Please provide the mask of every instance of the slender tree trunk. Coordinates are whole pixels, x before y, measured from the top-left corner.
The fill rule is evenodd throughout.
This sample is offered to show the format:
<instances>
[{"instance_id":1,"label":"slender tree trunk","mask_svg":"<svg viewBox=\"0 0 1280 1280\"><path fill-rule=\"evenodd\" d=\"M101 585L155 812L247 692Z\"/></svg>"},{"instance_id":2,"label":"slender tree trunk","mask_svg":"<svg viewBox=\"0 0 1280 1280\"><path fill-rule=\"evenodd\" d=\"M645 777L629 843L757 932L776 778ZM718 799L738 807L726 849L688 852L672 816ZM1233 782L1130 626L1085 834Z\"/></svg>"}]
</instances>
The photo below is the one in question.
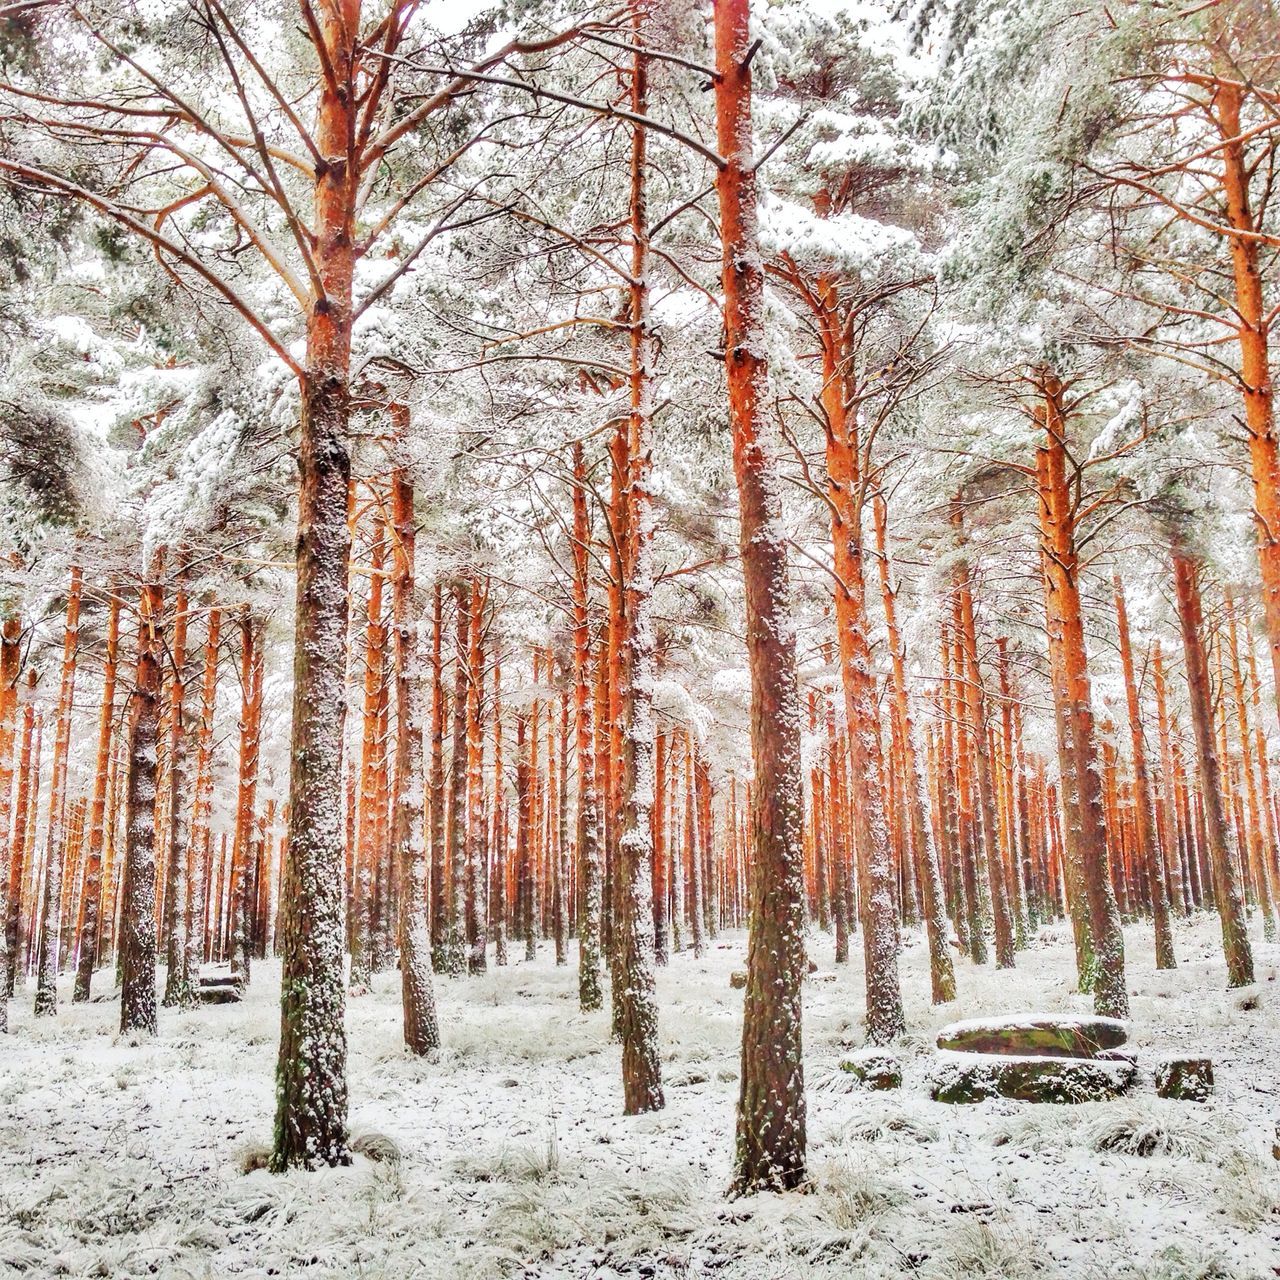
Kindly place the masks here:
<instances>
[{"instance_id":1,"label":"slender tree trunk","mask_svg":"<svg viewBox=\"0 0 1280 1280\"><path fill-rule=\"evenodd\" d=\"M1205 828L1214 893L1221 924L1229 988L1247 985L1254 981L1253 956L1246 925L1243 889L1232 848L1222 802L1223 791L1220 764L1214 744L1208 666L1204 646L1198 563L1180 534L1175 530L1172 553L1177 606L1187 670L1191 718L1196 741Z\"/></svg>"},{"instance_id":2,"label":"slender tree trunk","mask_svg":"<svg viewBox=\"0 0 1280 1280\"><path fill-rule=\"evenodd\" d=\"M1276 941L1275 907L1266 848L1265 824L1259 801L1259 791L1254 766L1254 741L1250 731L1248 707L1238 641L1236 598L1229 595L1227 600L1228 616L1228 657L1230 662L1235 715L1241 753L1241 767L1248 818L1247 843L1249 874L1255 886L1258 904L1263 918L1264 940L1270 942ZM1265 773L1265 754L1261 762Z\"/></svg>"},{"instance_id":3,"label":"slender tree trunk","mask_svg":"<svg viewBox=\"0 0 1280 1280\"><path fill-rule=\"evenodd\" d=\"M751 842L753 874L734 1180L735 1190L796 1188L806 1177L801 991L805 967L802 820L801 726L785 540L779 527L780 505L775 464L761 438L768 400L762 258L759 250L751 104L749 6L746 0L715 0L714 15L717 80L715 87L718 150L725 160L716 181L721 217L726 377L740 515L740 549L745 584L747 647L752 689L751 734L754 771Z\"/></svg>"},{"instance_id":4,"label":"slender tree trunk","mask_svg":"<svg viewBox=\"0 0 1280 1280\"><path fill-rule=\"evenodd\" d=\"M157 581L145 582L139 597L139 643L130 711L129 764L125 818L126 838L121 941L121 1031L154 1033L158 1030L156 1000L157 933L156 928L156 837L155 818L157 755L162 685L161 588Z\"/></svg>"},{"instance_id":5,"label":"slender tree trunk","mask_svg":"<svg viewBox=\"0 0 1280 1280\"><path fill-rule=\"evenodd\" d=\"M79 928L79 946L73 1002L83 1002L89 1000L92 977L98 958L103 888L102 861L115 714L114 704L118 662L120 601L117 588L113 587L109 599L103 674L103 683L89 832ZM4 828L3 814L0 814L0 831ZM4 790L4 779L0 777L0 791Z\"/></svg>"},{"instance_id":6,"label":"slender tree trunk","mask_svg":"<svg viewBox=\"0 0 1280 1280\"><path fill-rule=\"evenodd\" d=\"M1019 805L1019 788L1025 781L1020 758L1020 733L1015 737L1016 710L1011 681L1007 637L998 637L997 642L997 664L1001 713L1000 734L1001 749L1000 774L1003 784L1005 818L1005 837L1002 843L1006 851L1005 876L1012 893L1011 907L1015 933L1015 949L1025 949L1031 924L1027 903L1028 887L1025 873L1028 839L1025 805Z\"/></svg>"},{"instance_id":7,"label":"slender tree trunk","mask_svg":"<svg viewBox=\"0 0 1280 1280\"><path fill-rule=\"evenodd\" d=\"M466 930L468 971L472 973L484 972L487 967L487 945L486 854L484 841L483 740L482 698L484 675L483 617L488 590L476 576L470 587L471 623L469 632L466 716L467 838L466 849Z\"/></svg>"},{"instance_id":8,"label":"slender tree trunk","mask_svg":"<svg viewBox=\"0 0 1280 1280\"><path fill-rule=\"evenodd\" d=\"M429 782L431 826L430 833L430 916L433 970L437 973L446 972L446 949L448 930L448 908L446 862L446 795L444 758L445 694L443 671L443 586L437 579L433 591L432 648L431 657L432 682L431 741Z\"/></svg>"},{"instance_id":9,"label":"slender tree trunk","mask_svg":"<svg viewBox=\"0 0 1280 1280\"><path fill-rule=\"evenodd\" d=\"M494 687L493 706L494 763L493 842L493 888L490 911L490 926L495 946L495 964L501 967L508 965L507 890L508 865L507 860L508 836L507 806L504 775L502 703L501 698L501 663L495 659L493 678Z\"/></svg>"},{"instance_id":10,"label":"slender tree trunk","mask_svg":"<svg viewBox=\"0 0 1280 1280\"><path fill-rule=\"evenodd\" d=\"M1280 892L1280 841L1277 830L1277 815L1272 793L1266 734L1262 724L1261 693L1252 628L1248 624L1247 615L1245 629L1256 757L1258 761L1261 808L1265 816L1267 857L1273 884Z\"/></svg>"},{"instance_id":11,"label":"slender tree trunk","mask_svg":"<svg viewBox=\"0 0 1280 1280\"><path fill-rule=\"evenodd\" d=\"M193 992L198 991L200 966L204 959L210 864L213 784L214 721L215 717L221 628L221 611L215 607L208 614L201 693L201 713L197 736L195 792L192 814L190 841L192 851L191 892L187 910L185 967L187 988Z\"/></svg>"},{"instance_id":12,"label":"slender tree trunk","mask_svg":"<svg viewBox=\"0 0 1280 1280\"><path fill-rule=\"evenodd\" d=\"M251 961L250 914L250 890L252 849L258 776L263 664L261 625L251 614L247 605L242 608L239 620L241 644L241 693L239 771L234 834L231 857L230 926L230 957L232 972L243 984L249 982Z\"/></svg>"},{"instance_id":13,"label":"slender tree trunk","mask_svg":"<svg viewBox=\"0 0 1280 1280\"><path fill-rule=\"evenodd\" d=\"M16 710L18 701L18 681L21 664L21 621L15 614L5 617L0 627L0 837L7 854L0 862L0 1034L8 1032L8 1004L12 963L7 925L9 913L8 900L13 840L11 834Z\"/></svg>"},{"instance_id":14,"label":"slender tree trunk","mask_svg":"<svg viewBox=\"0 0 1280 1280\"><path fill-rule=\"evenodd\" d=\"M963 682L963 653L958 624L952 628L949 644L944 637L943 667L946 686L944 726L944 743L949 779L948 794L955 798L951 805L958 870L958 897L963 906L961 913L966 925L971 959L976 964L985 964L988 958L986 932L978 865L973 837L972 790L969 777L968 756L960 749L962 713L964 709Z\"/></svg>"},{"instance_id":15,"label":"slender tree trunk","mask_svg":"<svg viewBox=\"0 0 1280 1280\"><path fill-rule=\"evenodd\" d=\"M1126 692L1126 701L1130 730L1138 856L1146 874L1152 909L1155 939L1156 965L1158 969L1176 968L1165 874L1146 757L1146 752L1125 599L1119 573L1113 577L1121 660Z\"/></svg>"},{"instance_id":16,"label":"slender tree trunk","mask_svg":"<svg viewBox=\"0 0 1280 1280\"><path fill-rule=\"evenodd\" d=\"M980 879L983 862L989 883L993 910L992 918L997 968L1009 968L1015 965L1013 925L1004 868L1004 860L998 836L994 788L986 718L986 701L977 649L976 624L968 561L960 560L956 567L956 589L959 612L961 651L960 675L973 759L981 834ZM962 545L964 538L961 507L958 502L953 507L953 521Z\"/></svg>"},{"instance_id":17,"label":"slender tree trunk","mask_svg":"<svg viewBox=\"0 0 1280 1280\"><path fill-rule=\"evenodd\" d=\"M525 940L525 957L527 961L536 959L536 903L534 857L532 830L533 806L530 747L529 716L522 710L517 713L516 726L517 771L516 780L517 820L516 857L518 935Z\"/></svg>"},{"instance_id":18,"label":"slender tree trunk","mask_svg":"<svg viewBox=\"0 0 1280 1280\"><path fill-rule=\"evenodd\" d=\"M927 784L916 750L913 719L906 683L906 653L896 614L897 591L894 585L887 543L887 505L883 495L877 495L874 512L883 603L892 662L892 674L895 709L902 745L905 793L930 956L932 1002L936 1004L948 1002L956 998L955 974L950 951L940 870L927 813Z\"/></svg>"},{"instance_id":19,"label":"slender tree trunk","mask_svg":"<svg viewBox=\"0 0 1280 1280\"><path fill-rule=\"evenodd\" d=\"M9 852L7 908L4 924L6 936L7 972L5 976L5 997L12 998L19 969L24 965L25 940L22 929L23 892L27 871L27 816L32 788L33 738L37 736L35 711L29 702L23 709L22 730ZM36 674L32 669L28 674L28 691L33 690ZM34 752L38 770L39 750Z\"/></svg>"},{"instance_id":20,"label":"slender tree trunk","mask_svg":"<svg viewBox=\"0 0 1280 1280\"><path fill-rule=\"evenodd\" d=\"M895 906L893 861L882 785L883 763L876 694L866 616L862 522L866 485L856 415L849 412L848 362L842 316L834 287L825 282L821 287L821 332L823 347L823 407L826 429L827 496L834 553L835 609L841 675L849 733L850 765L850 812L861 896L868 1033L873 1043L887 1043L906 1030L898 975L899 929Z\"/></svg>"},{"instance_id":21,"label":"slender tree trunk","mask_svg":"<svg viewBox=\"0 0 1280 1280\"><path fill-rule=\"evenodd\" d=\"M58 700L46 845L41 944L35 1001L35 1015L50 1016L56 1012L57 1002L56 982L59 965L62 882L65 857L65 823L66 785L72 708L77 662L82 574L79 566L72 567L67 601L60 691Z\"/></svg>"},{"instance_id":22,"label":"slender tree trunk","mask_svg":"<svg viewBox=\"0 0 1280 1280\"><path fill-rule=\"evenodd\" d=\"M1182 861L1179 846L1179 821L1177 809L1176 776L1173 759L1173 746L1168 712L1161 643L1156 639L1151 650L1154 692L1157 710L1157 726L1161 752L1160 776L1157 791L1157 814L1160 824L1160 839L1164 857L1169 897L1175 912L1185 916L1189 910L1188 890L1182 872Z\"/></svg>"},{"instance_id":23,"label":"slender tree trunk","mask_svg":"<svg viewBox=\"0 0 1280 1280\"><path fill-rule=\"evenodd\" d=\"M829 859L827 833L829 824L825 774L819 759L810 769L810 823L813 841L813 912L820 930L825 933L830 931L830 904L827 867ZM818 711L818 693L811 689L808 695L809 733L816 735L821 727L821 718ZM737 809L731 794L731 807ZM731 793L735 784L731 777Z\"/></svg>"},{"instance_id":24,"label":"slender tree trunk","mask_svg":"<svg viewBox=\"0 0 1280 1280\"><path fill-rule=\"evenodd\" d=\"M386 557L385 522L375 505L370 546L370 567L366 612L362 731L357 816L349 926L351 958L350 985L353 993L366 991L373 971L374 877L379 855L379 774L385 759L385 743L379 719L386 680L387 626L383 616L383 589Z\"/></svg>"},{"instance_id":25,"label":"slender tree trunk","mask_svg":"<svg viewBox=\"0 0 1280 1280\"><path fill-rule=\"evenodd\" d=\"M828 773L831 817L830 826L830 858L832 909L834 920L834 960L838 965L849 961L849 916L845 886L848 875L849 860L847 856L849 832L844 769L837 731L834 705L828 700L826 707L827 734L826 743L826 765Z\"/></svg>"},{"instance_id":26,"label":"slender tree trunk","mask_svg":"<svg viewBox=\"0 0 1280 1280\"><path fill-rule=\"evenodd\" d=\"M569 690L566 684L560 690L560 724L557 738L559 746L556 855L555 952L557 966L568 965L568 941L571 922L570 904L572 897L570 890L570 850L568 832L568 766L570 733L569 718Z\"/></svg>"},{"instance_id":27,"label":"slender tree trunk","mask_svg":"<svg viewBox=\"0 0 1280 1280\"><path fill-rule=\"evenodd\" d=\"M684 856L688 869L689 907L691 942L693 953L696 958L701 958L706 953L703 864L699 854L697 832L697 801L694 776L695 748L692 734L685 732L685 806L684 810L685 840Z\"/></svg>"},{"instance_id":28,"label":"slender tree trunk","mask_svg":"<svg viewBox=\"0 0 1280 1280\"><path fill-rule=\"evenodd\" d=\"M166 870L165 910L167 971L163 1003L166 1007L192 1005L196 994L188 985L185 963L187 910L191 892L190 810L192 802L192 788L185 709L188 608L185 559L178 564L174 619L170 642L171 663L168 739L169 785L169 846Z\"/></svg>"},{"instance_id":29,"label":"slender tree trunk","mask_svg":"<svg viewBox=\"0 0 1280 1280\"><path fill-rule=\"evenodd\" d=\"M422 625L415 598L415 525L412 481L405 466L397 466L391 477L393 540L392 621L396 649L395 662L396 743L392 842L400 885L398 922L404 1038L409 1051L420 1056L440 1046L440 1037L434 991L427 903L428 862L423 795L423 711L419 658Z\"/></svg>"},{"instance_id":30,"label":"slender tree trunk","mask_svg":"<svg viewBox=\"0 0 1280 1280\"><path fill-rule=\"evenodd\" d=\"M465 924L467 821L466 798L467 794L466 755L469 632L471 621L471 585L460 577L453 586L455 609L455 652L452 737L449 777L450 788L447 836L449 862L448 891L448 913L446 935L446 971L450 977L461 977L467 966Z\"/></svg>"},{"instance_id":31,"label":"slender tree trunk","mask_svg":"<svg viewBox=\"0 0 1280 1280\"><path fill-rule=\"evenodd\" d=\"M1075 513L1068 481L1063 382L1050 372L1042 370L1035 377L1042 404L1037 409L1046 438L1037 453L1042 559L1050 647L1056 653L1054 691L1060 724L1069 731L1069 758L1077 795L1079 858L1096 965L1094 981L1095 1009L1100 1016L1128 1017L1123 936L1109 875L1089 677L1078 581L1079 566L1075 536Z\"/></svg>"},{"instance_id":32,"label":"slender tree trunk","mask_svg":"<svg viewBox=\"0 0 1280 1280\"><path fill-rule=\"evenodd\" d=\"M658 733L655 744L655 804L652 812L654 857L652 887L654 922L655 964L663 967L669 963L670 945L668 912L669 886L669 850L666 797L670 735L664 731Z\"/></svg>"}]
</instances>

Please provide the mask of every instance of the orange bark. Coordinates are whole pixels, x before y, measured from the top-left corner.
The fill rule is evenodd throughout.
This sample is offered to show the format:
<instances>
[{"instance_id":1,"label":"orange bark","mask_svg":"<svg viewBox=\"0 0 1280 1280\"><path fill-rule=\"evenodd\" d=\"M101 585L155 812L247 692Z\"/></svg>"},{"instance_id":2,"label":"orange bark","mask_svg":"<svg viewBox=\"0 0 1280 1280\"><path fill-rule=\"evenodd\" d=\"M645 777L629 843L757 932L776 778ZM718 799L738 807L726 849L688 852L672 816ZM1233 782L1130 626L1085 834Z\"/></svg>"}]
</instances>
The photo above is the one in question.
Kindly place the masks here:
<instances>
[{"instance_id":1,"label":"orange bark","mask_svg":"<svg viewBox=\"0 0 1280 1280\"><path fill-rule=\"evenodd\" d=\"M1093 982L1096 1011L1102 1016L1127 1017L1128 1010L1123 937L1110 880L1087 659L1079 587L1079 567L1075 531L1075 507L1067 474L1065 386L1050 370L1038 370L1034 382L1041 401L1036 412L1044 437L1036 458L1044 588L1054 694L1064 781L1075 793L1075 807L1067 854L1079 866L1082 893L1072 905L1073 917L1086 910L1096 966ZM1088 982L1088 972L1080 972L1081 983Z\"/></svg>"},{"instance_id":2,"label":"orange bark","mask_svg":"<svg viewBox=\"0 0 1280 1280\"><path fill-rule=\"evenodd\" d=\"M0 838L7 855L0 865L0 1032L8 1029L7 1001L11 992L11 977L15 960L13 949L16 940L9 937L10 897L12 886L11 862L14 850L12 801L13 795L16 713L18 702L18 681L21 663L20 639L21 624L17 614L5 617L0 630Z\"/></svg>"},{"instance_id":3,"label":"orange bark","mask_svg":"<svg viewBox=\"0 0 1280 1280\"><path fill-rule=\"evenodd\" d=\"M1228 594L1227 604L1228 626L1228 648L1236 725L1241 755L1241 768L1248 819L1247 838L1248 870L1254 886L1257 901L1263 916L1264 939L1274 942L1276 934L1274 895L1266 846L1265 818L1260 806L1258 784L1254 766L1254 740L1250 730L1249 715L1237 631L1236 600ZM1265 754L1261 761L1265 773Z\"/></svg>"},{"instance_id":4,"label":"orange bark","mask_svg":"<svg viewBox=\"0 0 1280 1280\"><path fill-rule=\"evenodd\" d=\"M997 823L995 795L989 746L984 685L978 657L975 614L968 562L963 559L957 562L955 573L958 631L961 647L957 662L965 709L974 770L981 836L978 878L980 891L984 878L989 881L997 968L1008 968L1014 965L1014 935L1004 863ZM964 537L961 504L953 504L952 519L963 547Z\"/></svg>"},{"instance_id":5,"label":"orange bark","mask_svg":"<svg viewBox=\"0 0 1280 1280\"><path fill-rule=\"evenodd\" d=\"M154 818L162 675L161 585L153 578L142 586L139 597L139 638L133 690L130 699L129 763L125 816L126 837L121 928L121 1031L154 1033L157 1029L156 1002L156 832Z\"/></svg>"},{"instance_id":6,"label":"orange bark","mask_svg":"<svg viewBox=\"0 0 1280 1280\"><path fill-rule=\"evenodd\" d=\"M362 731L355 848L353 855L351 905L348 926L351 961L350 983L353 992L366 990L373 970L374 878L380 854L379 787L385 747L379 719L386 677L388 627L384 618L383 594L386 571L385 521L380 510L374 506L369 555L369 585L366 603Z\"/></svg>"},{"instance_id":7,"label":"orange bark","mask_svg":"<svg viewBox=\"0 0 1280 1280\"><path fill-rule=\"evenodd\" d=\"M754 771L752 822L753 877L734 1182L738 1190L796 1187L805 1179L805 1111L803 1084L801 987L805 970L800 719L786 546L778 526L780 511L775 464L762 445L762 420L768 401L762 262L757 239L757 193L752 129L749 12L748 0L716 0L714 6L717 142L724 164L718 171L725 329L725 364L740 521L740 552L745 583L747 644L752 693L751 730Z\"/></svg>"},{"instance_id":8,"label":"orange bark","mask_svg":"<svg viewBox=\"0 0 1280 1280\"><path fill-rule=\"evenodd\" d=\"M1186 661L1192 724L1196 741L1206 839L1216 901L1220 918L1230 988L1251 984L1254 976L1252 951L1246 928L1242 885L1236 867L1222 803L1223 786L1220 762L1214 745L1207 659L1204 648L1198 562L1176 535L1172 554L1179 619Z\"/></svg>"},{"instance_id":9,"label":"orange bark","mask_svg":"<svg viewBox=\"0 0 1280 1280\"><path fill-rule=\"evenodd\" d=\"M57 1011L56 979L58 970L61 920L61 894L65 855L65 814L67 770L79 634L79 617L82 581L81 568L72 566L67 600L60 688L55 725L55 736L46 840L43 906L35 1011L38 1016L49 1016Z\"/></svg>"},{"instance_id":10,"label":"orange bark","mask_svg":"<svg viewBox=\"0 0 1280 1280\"><path fill-rule=\"evenodd\" d=\"M954 969L950 953L940 869L926 809L927 782L916 751L913 717L906 684L906 653L896 614L897 597L887 543L887 504L882 493L875 499L874 512L881 590L891 656L895 714L902 753L903 782L913 850L930 955L932 1003L946 1003L956 997Z\"/></svg>"},{"instance_id":11,"label":"orange bark","mask_svg":"<svg viewBox=\"0 0 1280 1280\"><path fill-rule=\"evenodd\" d=\"M103 890L102 859L115 714L114 701L118 660L120 602L118 591L113 588L109 599L103 671L103 683L87 854L78 930L78 953L73 1002L89 1000L92 976L98 957ZM0 777L0 791L4 780Z\"/></svg>"},{"instance_id":12,"label":"orange bark","mask_svg":"<svg viewBox=\"0 0 1280 1280\"><path fill-rule=\"evenodd\" d=\"M192 852L191 895L188 904L186 929L187 941L185 964L188 983L193 989L198 982L198 970L205 957L205 942L209 901L208 887L210 879L214 730L221 629L221 611L215 607L208 613L201 694L201 709L197 735L195 787L190 836Z\"/></svg>"},{"instance_id":13,"label":"orange bark","mask_svg":"<svg viewBox=\"0 0 1280 1280\"><path fill-rule=\"evenodd\" d=\"M174 604L174 617L169 646L171 663L168 711L168 850L165 867L164 922L167 969L163 1003L167 1006L192 1004L196 993L188 984L185 964L187 907L191 892L190 831L191 778L185 712L188 605L185 558L179 559Z\"/></svg>"},{"instance_id":14,"label":"orange bark","mask_svg":"<svg viewBox=\"0 0 1280 1280\"><path fill-rule=\"evenodd\" d=\"M260 622L254 618L247 605L242 607L238 621L241 644L241 692L239 766L234 831L231 849L231 878L228 927L231 968L236 976L247 982L250 971L251 949L249 913L252 845L258 776L263 667Z\"/></svg>"},{"instance_id":15,"label":"orange bark","mask_svg":"<svg viewBox=\"0 0 1280 1280\"><path fill-rule=\"evenodd\" d=\"M578 876L581 899L579 909L579 1001L582 1011L598 1010L603 1003L601 952L602 879L600 858L598 797L596 783L595 724L591 685L591 647L588 612L589 598L589 559L591 534L586 497L586 470L582 442L576 440L572 446L573 560L573 586L574 706L578 786L577 833Z\"/></svg>"},{"instance_id":16,"label":"orange bark","mask_svg":"<svg viewBox=\"0 0 1280 1280\"><path fill-rule=\"evenodd\" d=\"M1125 686L1134 786L1134 797L1137 855L1146 876L1153 917L1157 969L1176 968L1169 914L1167 883L1162 852L1164 847L1156 820L1156 811L1148 772L1145 743L1126 604L1119 573L1112 578L1119 636L1121 662Z\"/></svg>"}]
</instances>

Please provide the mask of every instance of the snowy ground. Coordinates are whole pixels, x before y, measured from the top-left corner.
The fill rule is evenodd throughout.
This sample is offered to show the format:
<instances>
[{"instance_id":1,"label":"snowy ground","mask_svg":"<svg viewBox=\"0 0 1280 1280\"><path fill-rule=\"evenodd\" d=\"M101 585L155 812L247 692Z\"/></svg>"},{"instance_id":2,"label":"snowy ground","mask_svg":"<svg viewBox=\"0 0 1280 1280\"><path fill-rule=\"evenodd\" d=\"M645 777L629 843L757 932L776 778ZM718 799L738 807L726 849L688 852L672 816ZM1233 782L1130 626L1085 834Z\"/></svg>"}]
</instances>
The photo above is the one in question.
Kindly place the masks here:
<instances>
[{"instance_id":1,"label":"snowy ground","mask_svg":"<svg viewBox=\"0 0 1280 1280\"><path fill-rule=\"evenodd\" d=\"M436 1061L411 1060L400 1047L398 977L386 974L350 1005L351 1121L363 1153L349 1169L276 1177L256 1167L271 1133L278 966L260 964L246 1003L163 1016L159 1038L135 1043L116 1036L117 1004L63 1005L56 1021L33 1022L27 991L11 1007L12 1033L0 1051L0 1275L373 1278L695 1276L762 1278L842 1276L1152 1278L1264 1277L1280 1274L1280 1166L1269 1151L1280 1114L1280 948L1257 945L1260 1005L1248 1010L1226 991L1214 917L1180 927L1178 971L1156 975L1145 929L1127 931L1136 1046L1148 1071L1131 1099L1067 1108L996 1102L958 1109L928 1102L923 1082L935 1029L949 1019L1004 1011L1088 1009L1073 993L1067 932L1046 931L1011 976L960 964L961 999L943 1012L929 1008L925 950L914 941L903 960L911 1033L902 1047L907 1079L901 1094L848 1092L837 1062L862 1040L860 963L833 971L831 940L817 936L805 1010L813 1193L727 1201L742 996L727 981L745 951L742 935L723 938L702 961L680 954L659 978L667 1110L637 1119L621 1117L617 1047L609 1044L605 1017L578 1015L574 970L555 970L551 956L438 988L446 1047ZM1216 1059L1219 1089L1207 1105L1155 1099L1148 1070L1161 1053L1200 1051Z\"/></svg>"}]
</instances>

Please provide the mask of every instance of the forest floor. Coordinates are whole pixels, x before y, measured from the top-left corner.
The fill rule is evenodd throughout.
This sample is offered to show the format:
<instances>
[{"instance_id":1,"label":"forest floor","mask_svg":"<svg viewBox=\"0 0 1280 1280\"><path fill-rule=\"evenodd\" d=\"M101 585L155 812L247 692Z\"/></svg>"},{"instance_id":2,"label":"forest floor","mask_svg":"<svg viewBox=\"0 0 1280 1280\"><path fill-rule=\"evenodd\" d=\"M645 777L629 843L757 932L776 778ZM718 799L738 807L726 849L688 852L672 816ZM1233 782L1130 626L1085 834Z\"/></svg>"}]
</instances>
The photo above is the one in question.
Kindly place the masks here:
<instances>
[{"instance_id":1,"label":"forest floor","mask_svg":"<svg viewBox=\"0 0 1280 1280\"><path fill-rule=\"evenodd\" d=\"M604 1016L577 1013L575 969L556 969L549 944L536 961L437 986L445 1047L434 1060L412 1060L401 1047L398 975L385 974L349 1005L351 1120L360 1153L348 1169L276 1177L258 1167L271 1134L279 965L260 963L244 1003L163 1015L154 1041L117 1036L118 1004L62 1005L56 1020L32 1020L28 990L11 1004L12 1033L0 1048L0 1275L371 1278L705 1276L730 1280L865 1276L1202 1280L1280 1275L1280 1166L1269 1151L1280 1110L1280 948L1256 942L1258 1007L1225 990L1216 917L1202 916L1178 927L1179 969L1156 974L1147 929L1127 930L1134 1046L1146 1071L1130 1098L1069 1108L998 1101L960 1108L929 1102L924 1080L937 1027L954 1018L1018 1011L1087 1011L1074 989L1067 929L1045 929L1011 975L959 963L960 1000L945 1009L929 1008L926 950L912 938L902 961L910 1031L900 1047L907 1077L900 1093L851 1092L839 1059L863 1041L861 957L836 971L829 937L815 936L804 1010L813 1193L728 1200L742 998L728 978L743 963L744 935L721 936L702 960L680 953L658 979L667 1109L639 1118L622 1117L618 1057ZM1219 1085L1207 1104L1166 1102L1154 1097L1149 1068L1162 1053L1211 1054Z\"/></svg>"}]
</instances>

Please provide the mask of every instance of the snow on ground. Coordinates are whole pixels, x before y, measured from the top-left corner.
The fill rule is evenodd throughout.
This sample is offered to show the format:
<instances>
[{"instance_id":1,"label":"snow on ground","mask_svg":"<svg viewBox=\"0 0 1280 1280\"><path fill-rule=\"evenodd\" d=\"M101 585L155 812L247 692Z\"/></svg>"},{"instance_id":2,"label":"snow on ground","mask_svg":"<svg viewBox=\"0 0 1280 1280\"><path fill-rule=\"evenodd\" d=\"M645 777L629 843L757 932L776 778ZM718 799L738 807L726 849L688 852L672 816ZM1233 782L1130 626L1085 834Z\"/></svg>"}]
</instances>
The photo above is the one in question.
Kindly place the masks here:
<instances>
[{"instance_id":1,"label":"snow on ground","mask_svg":"<svg viewBox=\"0 0 1280 1280\"><path fill-rule=\"evenodd\" d=\"M278 965L260 963L245 1003L163 1016L155 1041L119 1038L117 1003L63 1004L55 1021L33 1022L27 990L11 1006L12 1033L0 1050L0 1274L93 1276L383 1278L702 1276L741 1280L844 1276L1150 1278L1264 1277L1280 1274L1280 1166L1269 1151L1280 1110L1280 949L1258 943L1258 1007L1224 990L1216 917L1203 916L1178 928L1179 970L1157 975L1145 929L1127 930L1136 1047L1146 1071L1132 1098L1067 1108L996 1101L961 1109L928 1102L924 1081L936 1028L954 1018L1006 1012L1089 1010L1073 991L1068 930L1046 929L1012 975L959 962L960 1001L937 1011L927 1005L927 954L916 939L902 962L910 1031L901 1048L907 1077L901 1093L852 1093L838 1061L863 1041L861 961L834 970L830 938L816 936L805 1007L813 1193L728 1200L742 996L728 984L746 949L742 934L721 938L701 961L682 953L659 978L667 1109L641 1118L622 1117L617 1047L609 1043L606 1016L577 1013L575 971L555 968L549 945L537 961L438 986L446 1047L435 1061L411 1060L401 1048L398 977L389 973L349 1006L352 1126L360 1153L349 1169L274 1177L258 1166L272 1129ZM1215 1060L1219 1087L1208 1104L1163 1102L1153 1095L1149 1072L1160 1054L1209 1052Z\"/></svg>"}]
</instances>

